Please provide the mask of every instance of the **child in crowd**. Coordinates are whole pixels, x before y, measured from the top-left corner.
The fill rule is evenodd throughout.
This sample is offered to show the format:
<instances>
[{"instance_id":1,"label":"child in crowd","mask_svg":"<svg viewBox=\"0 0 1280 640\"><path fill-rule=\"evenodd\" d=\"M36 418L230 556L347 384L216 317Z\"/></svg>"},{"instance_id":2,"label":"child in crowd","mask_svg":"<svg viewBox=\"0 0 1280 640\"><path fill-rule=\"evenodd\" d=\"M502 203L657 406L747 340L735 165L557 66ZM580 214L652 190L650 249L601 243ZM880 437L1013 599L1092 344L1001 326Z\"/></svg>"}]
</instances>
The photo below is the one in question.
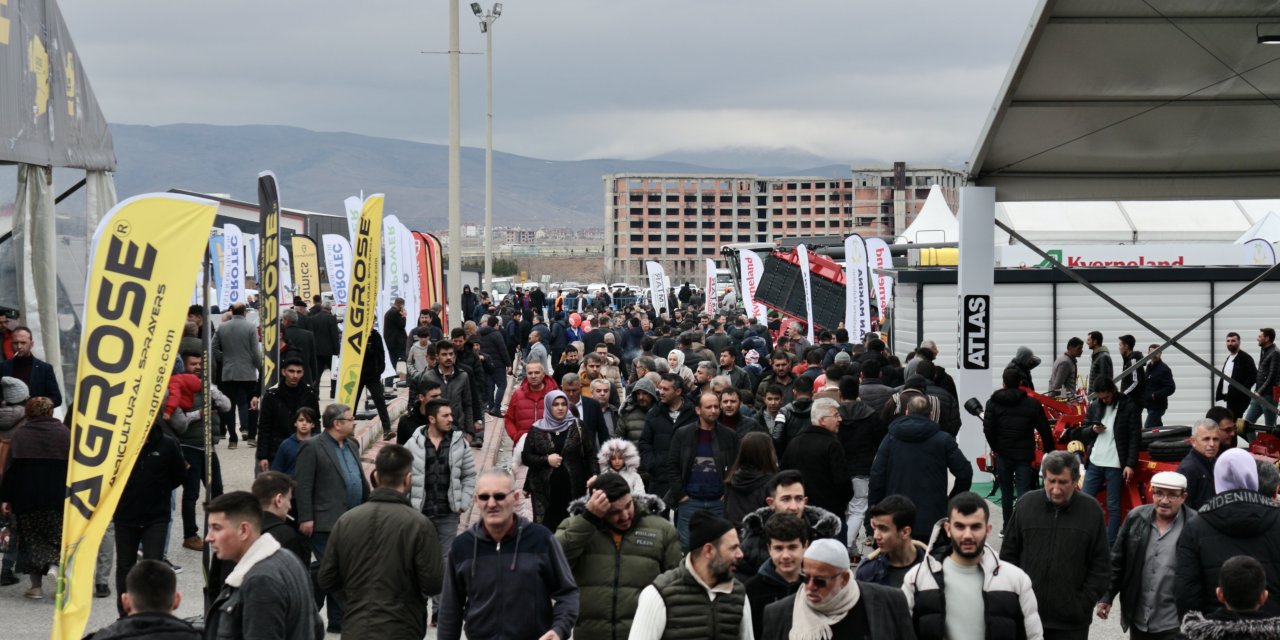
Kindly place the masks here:
<instances>
[{"instance_id":1,"label":"child in crowd","mask_svg":"<svg viewBox=\"0 0 1280 640\"><path fill-rule=\"evenodd\" d=\"M200 378L194 373L185 372L172 374L169 381L168 390L163 416L165 420L170 420L174 413L180 410L186 412L194 410L194 396L202 390L202 384Z\"/></svg>"},{"instance_id":2,"label":"child in crowd","mask_svg":"<svg viewBox=\"0 0 1280 640\"><path fill-rule=\"evenodd\" d=\"M421 326L414 329L413 334L417 341L410 347L406 363L407 379L411 381L417 380L429 370L431 366L428 352L428 348L431 344L429 326Z\"/></svg>"},{"instance_id":3,"label":"child in crowd","mask_svg":"<svg viewBox=\"0 0 1280 640\"><path fill-rule=\"evenodd\" d=\"M645 494L645 486L638 470L640 459L638 450L634 444L627 440L620 438L612 438L604 443L600 448L598 455L599 466L602 471L609 470L617 473L629 483L632 495Z\"/></svg>"},{"instance_id":4,"label":"child in crowd","mask_svg":"<svg viewBox=\"0 0 1280 640\"><path fill-rule=\"evenodd\" d=\"M295 474L297 457L302 442L312 437L319 423L319 415L311 407L302 407L296 412L294 421L295 433L281 443L271 467L272 470L282 472L293 478Z\"/></svg>"}]
</instances>

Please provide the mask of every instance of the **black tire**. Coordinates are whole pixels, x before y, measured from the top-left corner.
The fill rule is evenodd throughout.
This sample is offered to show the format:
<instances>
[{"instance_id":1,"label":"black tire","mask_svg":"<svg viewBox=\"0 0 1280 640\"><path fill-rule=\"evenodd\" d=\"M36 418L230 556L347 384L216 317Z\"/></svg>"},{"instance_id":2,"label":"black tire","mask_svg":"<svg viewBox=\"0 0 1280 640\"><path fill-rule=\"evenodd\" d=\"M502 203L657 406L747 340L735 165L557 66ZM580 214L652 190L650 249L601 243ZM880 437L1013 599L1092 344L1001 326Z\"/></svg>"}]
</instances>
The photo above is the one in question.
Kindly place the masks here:
<instances>
[{"instance_id":1,"label":"black tire","mask_svg":"<svg viewBox=\"0 0 1280 640\"><path fill-rule=\"evenodd\" d=\"M1192 427L1188 426L1162 426L1142 430L1142 440L1145 442L1174 439L1183 439L1191 437L1192 433Z\"/></svg>"},{"instance_id":2,"label":"black tire","mask_svg":"<svg viewBox=\"0 0 1280 640\"><path fill-rule=\"evenodd\" d=\"M1162 440L1149 443L1148 449L1150 458L1154 461L1165 462L1180 462L1192 450L1191 443L1181 440Z\"/></svg>"}]
</instances>

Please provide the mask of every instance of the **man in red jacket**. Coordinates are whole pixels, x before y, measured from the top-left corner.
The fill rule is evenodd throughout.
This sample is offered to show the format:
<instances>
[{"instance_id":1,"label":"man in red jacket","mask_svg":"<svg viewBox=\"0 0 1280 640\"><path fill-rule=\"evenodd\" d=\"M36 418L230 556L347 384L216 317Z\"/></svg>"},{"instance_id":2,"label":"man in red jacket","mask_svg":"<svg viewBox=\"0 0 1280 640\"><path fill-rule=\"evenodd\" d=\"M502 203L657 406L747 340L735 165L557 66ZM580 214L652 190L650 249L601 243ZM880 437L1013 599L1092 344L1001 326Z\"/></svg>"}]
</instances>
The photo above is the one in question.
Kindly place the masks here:
<instances>
[{"instance_id":1,"label":"man in red jacket","mask_svg":"<svg viewBox=\"0 0 1280 640\"><path fill-rule=\"evenodd\" d=\"M524 379L512 394L505 417L505 429L511 444L501 447L499 465L509 462L509 455L520 438L531 429L534 422L540 418L543 410L543 398L545 394L558 388L554 380L547 376L542 363L535 361L526 364Z\"/></svg>"}]
</instances>

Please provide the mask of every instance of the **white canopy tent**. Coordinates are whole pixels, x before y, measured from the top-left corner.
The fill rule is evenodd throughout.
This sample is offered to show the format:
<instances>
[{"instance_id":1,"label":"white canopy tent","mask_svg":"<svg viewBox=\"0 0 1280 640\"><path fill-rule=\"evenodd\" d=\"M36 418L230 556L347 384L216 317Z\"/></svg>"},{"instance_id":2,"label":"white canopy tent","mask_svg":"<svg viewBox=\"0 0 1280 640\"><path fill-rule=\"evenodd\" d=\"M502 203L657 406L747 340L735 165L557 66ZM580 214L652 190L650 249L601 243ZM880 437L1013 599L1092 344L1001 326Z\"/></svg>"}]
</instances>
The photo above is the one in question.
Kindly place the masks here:
<instances>
[{"instance_id":1,"label":"white canopy tent","mask_svg":"<svg viewBox=\"0 0 1280 640\"><path fill-rule=\"evenodd\" d=\"M1242 233L1265 218L1270 209L1280 208L1280 200L1221 200L1149 201L997 202L996 217L1032 241L1085 244L1188 243L1223 243L1236 241ZM1014 244L1008 234L997 228L995 235L997 245ZM1277 235L1272 241L1280 240L1280 220L1277 220Z\"/></svg>"},{"instance_id":2,"label":"white canopy tent","mask_svg":"<svg viewBox=\"0 0 1280 640\"><path fill-rule=\"evenodd\" d=\"M1261 239L1271 243L1280 242L1280 215L1271 210L1263 218L1259 220L1234 242L1237 244L1243 244L1255 239Z\"/></svg>"},{"instance_id":3,"label":"white canopy tent","mask_svg":"<svg viewBox=\"0 0 1280 640\"><path fill-rule=\"evenodd\" d=\"M945 243L958 241L959 223L947 203L939 185L935 184L930 187L929 193L920 211L912 222L898 238L897 242L914 243Z\"/></svg>"}]
</instances>

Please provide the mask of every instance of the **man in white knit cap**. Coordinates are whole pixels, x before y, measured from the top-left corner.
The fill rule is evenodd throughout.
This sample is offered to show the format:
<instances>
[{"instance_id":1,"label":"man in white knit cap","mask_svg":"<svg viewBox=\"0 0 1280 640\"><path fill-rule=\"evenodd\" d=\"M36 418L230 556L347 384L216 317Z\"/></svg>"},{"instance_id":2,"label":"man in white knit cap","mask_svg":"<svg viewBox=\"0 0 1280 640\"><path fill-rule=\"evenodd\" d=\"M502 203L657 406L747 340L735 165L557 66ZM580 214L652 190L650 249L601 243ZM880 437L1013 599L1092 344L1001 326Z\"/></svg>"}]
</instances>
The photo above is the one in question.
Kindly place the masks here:
<instances>
[{"instance_id":1,"label":"man in white knit cap","mask_svg":"<svg viewBox=\"0 0 1280 640\"><path fill-rule=\"evenodd\" d=\"M853 580L847 548L837 540L821 539L811 543L803 556L800 591L765 608L762 640L839 640L870 638L874 640L894 640L914 637L907 601L901 590Z\"/></svg>"}]
</instances>

